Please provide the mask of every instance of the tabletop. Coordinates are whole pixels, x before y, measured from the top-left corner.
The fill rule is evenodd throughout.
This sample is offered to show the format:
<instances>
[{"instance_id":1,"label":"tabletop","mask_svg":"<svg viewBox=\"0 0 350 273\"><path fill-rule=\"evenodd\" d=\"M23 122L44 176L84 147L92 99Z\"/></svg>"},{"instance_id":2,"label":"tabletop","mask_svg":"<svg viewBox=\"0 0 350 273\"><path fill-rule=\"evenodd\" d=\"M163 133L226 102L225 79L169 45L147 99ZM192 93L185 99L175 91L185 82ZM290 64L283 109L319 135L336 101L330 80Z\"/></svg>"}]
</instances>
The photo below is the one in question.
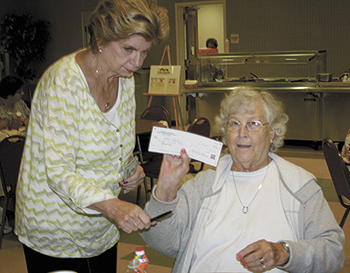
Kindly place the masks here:
<instances>
[{"instance_id":1,"label":"tabletop","mask_svg":"<svg viewBox=\"0 0 350 273\"><path fill-rule=\"evenodd\" d=\"M25 127L21 127L21 128L18 129L20 130L13 130L15 129L10 130L4 129L0 130L0 142L4 139L9 136L16 135L21 135L26 136L26 129Z\"/></svg>"}]
</instances>

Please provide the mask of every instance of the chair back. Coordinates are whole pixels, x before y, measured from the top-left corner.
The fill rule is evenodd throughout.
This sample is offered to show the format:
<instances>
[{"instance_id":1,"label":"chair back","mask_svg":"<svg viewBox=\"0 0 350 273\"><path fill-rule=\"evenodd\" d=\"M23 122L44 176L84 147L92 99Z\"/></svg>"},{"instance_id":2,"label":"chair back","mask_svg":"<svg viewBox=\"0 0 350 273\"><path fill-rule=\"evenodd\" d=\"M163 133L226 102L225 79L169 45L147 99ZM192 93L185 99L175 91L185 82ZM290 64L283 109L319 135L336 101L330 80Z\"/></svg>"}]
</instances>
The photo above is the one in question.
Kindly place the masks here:
<instances>
[{"instance_id":1,"label":"chair back","mask_svg":"<svg viewBox=\"0 0 350 273\"><path fill-rule=\"evenodd\" d=\"M323 142L323 147L325 159L332 179L338 196L342 200L341 196L347 197L350 201L350 172L347 167L342 158L337 148L333 142L329 139L325 139Z\"/></svg>"},{"instance_id":2,"label":"chair back","mask_svg":"<svg viewBox=\"0 0 350 273\"><path fill-rule=\"evenodd\" d=\"M162 106L158 105L154 105L149 107L142 113L140 118L143 119L158 121L165 120L168 124L169 129L171 125L171 118L170 114L166 108ZM161 156L160 154L151 152L148 151L148 148L150 140L150 135L152 134L150 134L148 135L137 136L137 141L136 150L138 151L134 151L135 154L135 152L140 155L139 156L141 164L142 164L153 159Z\"/></svg>"},{"instance_id":3,"label":"chair back","mask_svg":"<svg viewBox=\"0 0 350 273\"><path fill-rule=\"evenodd\" d=\"M169 111L164 107L159 105L155 105L149 107L142 113L140 118L143 119L147 119L156 121L160 121L162 120L167 121L169 129L171 125L171 117Z\"/></svg>"},{"instance_id":4,"label":"chair back","mask_svg":"<svg viewBox=\"0 0 350 273\"><path fill-rule=\"evenodd\" d=\"M344 162L337 148L333 142L329 139L323 139L323 146L324 154L329 171L340 203L346 209L344 214L339 225L342 229L350 211L350 202L349 204L350 196L350 172Z\"/></svg>"},{"instance_id":5,"label":"chair back","mask_svg":"<svg viewBox=\"0 0 350 273\"><path fill-rule=\"evenodd\" d=\"M196 119L194 120L190 126L187 131L193 133L203 136L208 137L210 136L210 123L208 119L204 117L200 117L202 118Z\"/></svg>"},{"instance_id":6,"label":"chair back","mask_svg":"<svg viewBox=\"0 0 350 273\"><path fill-rule=\"evenodd\" d=\"M25 137L20 135L15 135L5 138L0 144L0 172L3 189L5 195L9 198L13 198L15 194L15 191L21 162L23 150L25 142Z\"/></svg>"}]
</instances>

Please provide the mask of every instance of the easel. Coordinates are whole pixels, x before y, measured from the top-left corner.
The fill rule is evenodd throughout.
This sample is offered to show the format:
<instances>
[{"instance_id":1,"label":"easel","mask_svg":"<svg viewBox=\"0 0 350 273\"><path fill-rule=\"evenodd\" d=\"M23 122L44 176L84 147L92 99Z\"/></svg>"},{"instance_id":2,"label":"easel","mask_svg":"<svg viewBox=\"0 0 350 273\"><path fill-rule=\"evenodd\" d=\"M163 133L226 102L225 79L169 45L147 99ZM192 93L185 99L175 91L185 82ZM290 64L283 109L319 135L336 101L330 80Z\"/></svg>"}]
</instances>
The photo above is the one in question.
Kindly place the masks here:
<instances>
[{"instance_id":1,"label":"easel","mask_svg":"<svg viewBox=\"0 0 350 273\"><path fill-rule=\"evenodd\" d=\"M148 96L150 96L148 104L148 107L150 107L153 97L154 96L165 96L163 97L172 96L173 98L173 103L175 118L176 125L176 129L179 129L179 118L180 120L180 124L183 131L184 129L184 127L178 98L183 95L181 94L166 94L143 93L143 95ZM165 57L165 53L167 53L169 65L171 65L170 53L170 49L169 45L166 45L164 50L160 64L161 65L162 65Z\"/></svg>"}]
</instances>

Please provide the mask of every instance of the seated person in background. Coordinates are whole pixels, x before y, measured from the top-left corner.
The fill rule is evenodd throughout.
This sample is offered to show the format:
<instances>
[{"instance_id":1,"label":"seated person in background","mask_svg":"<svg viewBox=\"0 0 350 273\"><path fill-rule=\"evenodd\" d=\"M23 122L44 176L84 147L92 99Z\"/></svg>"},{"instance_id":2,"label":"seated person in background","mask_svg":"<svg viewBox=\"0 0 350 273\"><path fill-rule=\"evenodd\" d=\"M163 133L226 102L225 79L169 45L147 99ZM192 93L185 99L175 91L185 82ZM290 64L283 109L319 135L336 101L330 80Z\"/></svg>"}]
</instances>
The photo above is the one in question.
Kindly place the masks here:
<instances>
[{"instance_id":1,"label":"seated person in background","mask_svg":"<svg viewBox=\"0 0 350 273\"><path fill-rule=\"evenodd\" d=\"M342 156L344 162L348 165L350 165L350 128L345 138L344 144L342 148L341 156ZM350 168L350 166L347 167Z\"/></svg>"},{"instance_id":2,"label":"seated person in background","mask_svg":"<svg viewBox=\"0 0 350 273\"><path fill-rule=\"evenodd\" d=\"M224 77L223 71L221 70L221 66L220 62L216 61L210 61L210 77L209 81L222 80ZM208 48L215 49L218 47L218 43L216 39L214 38L208 38L206 42L206 47Z\"/></svg>"},{"instance_id":3,"label":"seated person in background","mask_svg":"<svg viewBox=\"0 0 350 273\"><path fill-rule=\"evenodd\" d=\"M6 76L1 80L0 85L0 129L6 129L10 130L13 129L18 130L22 126L28 127L30 111L25 102L21 99L24 94L23 89L24 84L22 80L15 76Z\"/></svg>"},{"instance_id":4,"label":"seated person in background","mask_svg":"<svg viewBox=\"0 0 350 273\"><path fill-rule=\"evenodd\" d=\"M206 42L206 46L207 48L216 49L218 47L218 43L216 39L214 38L208 38Z\"/></svg>"},{"instance_id":5,"label":"seated person in background","mask_svg":"<svg viewBox=\"0 0 350 273\"><path fill-rule=\"evenodd\" d=\"M320 188L317 184L314 175L278 156L274 153L283 143L288 117L281 102L267 92L260 92L242 88L230 93L221 103L220 115L216 117L216 126L220 131L229 153L221 158L215 172L211 169L202 172L178 189L189 168L190 159L183 148L180 156L164 155L163 161L157 185L153 190L152 197L145 207L145 211L151 218L172 209L173 214L149 229L140 233L147 244L162 254L177 258L172 272L180 273L191 272L244 272L248 271L289 272L311 272L324 273L337 272L342 268L344 261L344 233L337 223Z\"/></svg>"}]
</instances>

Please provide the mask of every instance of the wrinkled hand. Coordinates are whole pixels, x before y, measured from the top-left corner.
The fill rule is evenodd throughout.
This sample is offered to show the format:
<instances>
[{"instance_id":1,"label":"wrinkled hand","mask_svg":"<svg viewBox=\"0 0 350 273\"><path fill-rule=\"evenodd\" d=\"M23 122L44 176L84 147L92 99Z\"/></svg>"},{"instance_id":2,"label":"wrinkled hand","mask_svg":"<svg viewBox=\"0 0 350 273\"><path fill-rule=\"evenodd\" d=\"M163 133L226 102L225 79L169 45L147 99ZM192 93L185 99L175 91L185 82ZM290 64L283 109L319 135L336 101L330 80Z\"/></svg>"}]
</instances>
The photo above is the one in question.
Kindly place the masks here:
<instances>
[{"instance_id":1,"label":"wrinkled hand","mask_svg":"<svg viewBox=\"0 0 350 273\"><path fill-rule=\"evenodd\" d=\"M260 240L249 245L242 250L237 254L237 259L241 262L242 266L246 267L250 270L255 271L264 271L285 263L287 259L287 253L280 243L275 243L269 242L265 240Z\"/></svg>"},{"instance_id":2,"label":"wrinkled hand","mask_svg":"<svg viewBox=\"0 0 350 273\"><path fill-rule=\"evenodd\" d=\"M137 165L135 171L135 173L131 176L127 178L123 181L119 182L119 185L125 190L131 190L137 187L142 183L145 176L145 174L143 168L139 165Z\"/></svg>"},{"instance_id":3,"label":"wrinkled hand","mask_svg":"<svg viewBox=\"0 0 350 273\"><path fill-rule=\"evenodd\" d=\"M120 199L116 198L96 203L88 207L98 211L102 213L108 217L111 221L115 222L118 227L127 233L131 233L133 231L141 230L145 229L149 229L151 224L150 221L150 217L138 206L131 203L120 200Z\"/></svg>"},{"instance_id":4,"label":"wrinkled hand","mask_svg":"<svg viewBox=\"0 0 350 273\"><path fill-rule=\"evenodd\" d=\"M168 155L168 154L164 155L160 172L157 183L157 187L155 193L158 199L168 202L172 201L175 199L178 188L186 174L188 173L189 169L189 164L191 159L188 156L185 149L181 149L181 156Z\"/></svg>"}]
</instances>

